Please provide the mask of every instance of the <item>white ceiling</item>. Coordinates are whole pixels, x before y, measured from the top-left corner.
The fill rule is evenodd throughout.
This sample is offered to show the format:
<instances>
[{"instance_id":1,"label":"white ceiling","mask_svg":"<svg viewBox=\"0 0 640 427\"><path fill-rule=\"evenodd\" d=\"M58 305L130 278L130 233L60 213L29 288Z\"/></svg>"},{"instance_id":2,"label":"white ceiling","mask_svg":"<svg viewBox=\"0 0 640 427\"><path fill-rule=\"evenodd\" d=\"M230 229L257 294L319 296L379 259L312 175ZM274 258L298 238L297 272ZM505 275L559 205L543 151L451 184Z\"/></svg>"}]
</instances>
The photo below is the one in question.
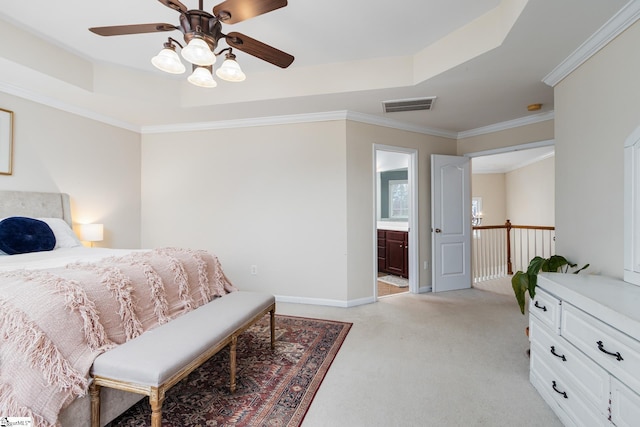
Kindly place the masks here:
<instances>
[{"instance_id":1,"label":"white ceiling","mask_svg":"<svg viewBox=\"0 0 640 427\"><path fill-rule=\"evenodd\" d=\"M555 155L555 150L554 146L540 147L522 150L512 151L503 153L473 157L471 162L472 166L472 173L477 174L500 173L506 173L526 166L540 161Z\"/></svg>"},{"instance_id":2,"label":"white ceiling","mask_svg":"<svg viewBox=\"0 0 640 427\"><path fill-rule=\"evenodd\" d=\"M286 71L237 51L238 60L248 77L246 82L235 84L223 82L215 89L192 88L184 82L186 76L173 77L154 69L148 60L158 52L168 35L180 39L180 32L101 37L88 32L88 27L159 22L178 24L178 14L155 0L121 0L97 1L75 0L4 1L0 13L0 25L17 27L16 35L0 47L0 83L29 92L137 126L239 119L345 110L399 121L409 124L453 133L457 133L553 110L553 90L541 80L623 7L627 0L398 0L391 2L364 0L290 1L287 7L232 25L223 25L223 32L238 31L294 55L296 60ZM94 65L93 88L70 86L29 56L30 47L18 31L30 32L50 43L90 60ZM433 111L383 114L381 101L437 95ZM543 103L541 112L529 113L525 107L532 103ZM478 33L479 25L489 16L498 18ZM190 10L199 6L196 0L182 0ZM216 2L204 1L204 10L211 11ZM42 81L34 84L34 74Z\"/></svg>"},{"instance_id":3,"label":"white ceiling","mask_svg":"<svg viewBox=\"0 0 640 427\"><path fill-rule=\"evenodd\" d=\"M392 170L396 170L401 169L408 168L409 165L410 155L405 153L385 151L381 150L376 150L376 168L377 172L382 172Z\"/></svg>"}]
</instances>

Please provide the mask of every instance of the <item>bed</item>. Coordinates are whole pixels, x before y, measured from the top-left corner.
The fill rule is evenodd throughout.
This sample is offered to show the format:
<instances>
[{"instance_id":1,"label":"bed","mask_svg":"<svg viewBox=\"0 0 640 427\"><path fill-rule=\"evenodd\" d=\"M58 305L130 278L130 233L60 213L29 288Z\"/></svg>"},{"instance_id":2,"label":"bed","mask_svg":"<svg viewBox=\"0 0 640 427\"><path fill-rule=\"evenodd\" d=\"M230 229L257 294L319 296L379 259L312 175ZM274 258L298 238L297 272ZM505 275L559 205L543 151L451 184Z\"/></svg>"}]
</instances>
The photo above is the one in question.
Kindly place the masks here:
<instances>
[{"instance_id":1,"label":"bed","mask_svg":"<svg viewBox=\"0 0 640 427\"><path fill-rule=\"evenodd\" d=\"M9 412L0 415L33 417L37 425L86 426L90 419L90 400L86 394L91 380L89 372L95 357L122 343L226 294L237 290L227 279L216 257L205 251L176 248L159 248L151 250L124 250L83 247L71 229L72 221L68 194L54 193L0 191L0 251L11 253L18 248L15 254L0 254L0 408ZM108 389L102 394L101 425L106 424L142 397L137 394ZM32 242L9 239L25 226L33 226L44 250L31 250ZM56 241L52 248L48 228ZM20 244L27 244L26 253Z\"/></svg>"}]
</instances>

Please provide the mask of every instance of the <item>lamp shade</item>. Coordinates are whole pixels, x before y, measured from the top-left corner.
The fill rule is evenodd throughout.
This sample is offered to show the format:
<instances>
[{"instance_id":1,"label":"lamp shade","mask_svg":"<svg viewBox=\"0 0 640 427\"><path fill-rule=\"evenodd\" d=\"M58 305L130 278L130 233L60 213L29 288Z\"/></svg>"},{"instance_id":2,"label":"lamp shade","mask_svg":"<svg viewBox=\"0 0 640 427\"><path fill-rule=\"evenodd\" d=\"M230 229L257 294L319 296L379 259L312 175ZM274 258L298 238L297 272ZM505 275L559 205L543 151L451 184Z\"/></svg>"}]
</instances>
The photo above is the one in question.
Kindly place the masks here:
<instances>
[{"instance_id":1,"label":"lamp shade","mask_svg":"<svg viewBox=\"0 0 640 427\"><path fill-rule=\"evenodd\" d=\"M182 62L181 62L179 57L175 50L170 48L163 48L156 56L151 59L152 64L157 68L163 71L174 74L181 74L185 72L186 68Z\"/></svg>"},{"instance_id":2,"label":"lamp shade","mask_svg":"<svg viewBox=\"0 0 640 427\"><path fill-rule=\"evenodd\" d=\"M209 46L202 38L194 37L181 51L183 57L188 61L193 64L201 66L206 66L214 64L216 60L216 58Z\"/></svg>"},{"instance_id":3,"label":"lamp shade","mask_svg":"<svg viewBox=\"0 0 640 427\"><path fill-rule=\"evenodd\" d=\"M227 57L223 63L220 68L216 71L216 75L222 79L226 81L235 82L240 82L246 80L246 75L242 71L238 63L232 58Z\"/></svg>"},{"instance_id":4,"label":"lamp shade","mask_svg":"<svg viewBox=\"0 0 640 427\"><path fill-rule=\"evenodd\" d=\"M196 67L192 74L188 77L188 81L196 86L208 88L213 88L217 86L216 82L213 78L211 71L205 67Z\"/></svg>"},{"instance_id":5,"label":"lamp shade","mask_svg":"<svg viewBox=\"0 0 640 427\"><path fill-rule=\"evenodd\" d=\"M92 242L101 241L103 240L103 224L80 224L78 228L79 239L82 241Z\"/></svg>"}]
</instances>

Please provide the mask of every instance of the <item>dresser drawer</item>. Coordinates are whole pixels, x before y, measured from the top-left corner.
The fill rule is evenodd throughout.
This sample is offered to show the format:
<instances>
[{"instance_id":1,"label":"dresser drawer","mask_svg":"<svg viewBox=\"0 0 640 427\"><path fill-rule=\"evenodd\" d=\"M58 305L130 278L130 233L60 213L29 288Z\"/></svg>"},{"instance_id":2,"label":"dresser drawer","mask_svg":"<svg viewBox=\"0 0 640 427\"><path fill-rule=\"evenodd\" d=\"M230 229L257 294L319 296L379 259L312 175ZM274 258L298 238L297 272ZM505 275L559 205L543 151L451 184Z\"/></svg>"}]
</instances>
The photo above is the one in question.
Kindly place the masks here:
<instances>
[{"instance_id":1,"label":"dresser drawer","mask_svg":"<svg viewBox=\"0 0 640 427\"><path fill-rule=\"evenodd\" d=\"M556 406L569 417L568 418L556 412L565 425L574 425L578 427L598 426L609 425L606 417L594 410L594 406L560 374L554 371L546 362L546 357L541 346L532 345L531 350L531 360L530 381L538 391L552 407Z\"/></svg>"},{"instance_id":2,"label":"dresser drawer","mask_svg":"<svg viewBox=\"0 0 640 427\"><path fill-rule=\"evenodd\" d=\"M537 318L551 330L555 333L559 333L560 327L560 306L561 308L560 300L549 294L538 287L536 290L535 298L530 301L529 312Z\"/></svg>"},{"instance_id":3,"label":"dresser drawer","mask_svg":"<svg viewBox=\"0 0 640 427\"><path fill-rule=\"evenodd\" d=\"M531 316L530 327L531 348L537 347L537 357L541 357L544 361L554 372L558 372L565 380L580 391L602 415L608 416L610 385L610 377L606 371L558 335L550 334L538 319Z\"/></svg>"},{"instance_id":4,"label":"dresser drawer","mask_svg":"<svg viewBox=\"0 0 640 427\"><path fill-rule=\"evenodd\" d=\"M568 304L564 303L562 311L561 335L600 365L636 392L640 392L640 342L602 322L594 317Z\"/></svg>"},{"instance_id":5,"label":"dresser drawer","mask_svg":"<svg viewBox=\"0 0 640 427\"><path fill-rule=\"evenodd\" d=\"M611 388L612 392L611 398L612 402L611 409L611 421L618 427L636 427L640 421L640 396L632 391L627 387L615 378L612 378Z\"/></svg>"}]
</instances>

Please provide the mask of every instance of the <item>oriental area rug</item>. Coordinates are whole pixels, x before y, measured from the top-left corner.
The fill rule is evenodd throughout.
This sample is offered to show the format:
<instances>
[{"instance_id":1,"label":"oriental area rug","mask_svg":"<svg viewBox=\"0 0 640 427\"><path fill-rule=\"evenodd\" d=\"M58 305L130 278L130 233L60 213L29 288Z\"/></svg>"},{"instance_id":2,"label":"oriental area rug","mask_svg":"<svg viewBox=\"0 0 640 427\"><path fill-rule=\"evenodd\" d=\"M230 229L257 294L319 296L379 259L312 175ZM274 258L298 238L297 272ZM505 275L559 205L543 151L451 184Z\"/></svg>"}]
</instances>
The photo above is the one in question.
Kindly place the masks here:
<instances>
[{"instance_id":1,"label":"oriental area rug","mask_svg":"<svg viewBox=\"0 0 640 427\"><path fill-rule=\"evenodd\" d=\"M276 315L276 340L275 349L271 350L269 320L268 315L238 337L237 352L237 389L235 395L229 392L229 348L222 350L190 375L167 392L163 405L162 427L236 427L281 426L295 427L300 425L320 385L351 327L352 323L280 315ZM106 426L108 427L133 427L150 426L150 407L146 397Z\"/></svg>"}]
</instances>

